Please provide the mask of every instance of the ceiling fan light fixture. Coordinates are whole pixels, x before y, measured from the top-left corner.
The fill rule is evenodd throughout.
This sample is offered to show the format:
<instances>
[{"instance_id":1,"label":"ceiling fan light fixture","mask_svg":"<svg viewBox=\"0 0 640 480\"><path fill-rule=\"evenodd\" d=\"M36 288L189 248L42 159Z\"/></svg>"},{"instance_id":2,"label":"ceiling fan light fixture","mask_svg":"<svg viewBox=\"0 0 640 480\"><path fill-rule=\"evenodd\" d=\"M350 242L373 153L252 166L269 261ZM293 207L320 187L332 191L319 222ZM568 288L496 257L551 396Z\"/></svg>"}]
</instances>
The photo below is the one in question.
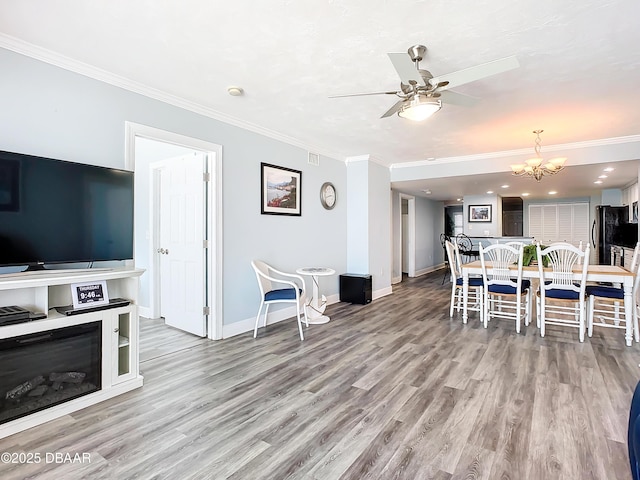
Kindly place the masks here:
<instances>
[{"instance_id":1,"label":"ceiling fan light fixture","mask_svg":"<svg viewBox=\"0 0 640 480\"><path fill-rule=\"evenodd\" d=\"M417 95L412 99L404 103L398 112L398 116L414 121L421 121L425 120L441 109L442 105L440 100L429 97L425 95Z\"/></svg>"}]
</instances>

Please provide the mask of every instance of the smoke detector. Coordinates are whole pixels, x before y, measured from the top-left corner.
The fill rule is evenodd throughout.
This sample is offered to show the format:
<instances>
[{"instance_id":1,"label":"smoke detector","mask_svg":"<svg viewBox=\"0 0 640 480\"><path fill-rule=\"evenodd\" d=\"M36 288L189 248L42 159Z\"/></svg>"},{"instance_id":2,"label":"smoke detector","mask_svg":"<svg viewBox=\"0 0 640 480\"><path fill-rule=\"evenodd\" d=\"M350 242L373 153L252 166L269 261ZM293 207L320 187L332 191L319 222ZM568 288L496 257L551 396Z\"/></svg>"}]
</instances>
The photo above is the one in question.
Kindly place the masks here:
<instances>
[{"instance_id":1,"label":"smoke detector","mask_svg":"<svg viewBox=\"0 0 640 480\"><path fill-rule=\"evenodd\" d=\"M242 96L243 94L244 93L242 88L237 86L231 86L227 88L227 92L232 96Z\"/></svg>"}]
</instances>

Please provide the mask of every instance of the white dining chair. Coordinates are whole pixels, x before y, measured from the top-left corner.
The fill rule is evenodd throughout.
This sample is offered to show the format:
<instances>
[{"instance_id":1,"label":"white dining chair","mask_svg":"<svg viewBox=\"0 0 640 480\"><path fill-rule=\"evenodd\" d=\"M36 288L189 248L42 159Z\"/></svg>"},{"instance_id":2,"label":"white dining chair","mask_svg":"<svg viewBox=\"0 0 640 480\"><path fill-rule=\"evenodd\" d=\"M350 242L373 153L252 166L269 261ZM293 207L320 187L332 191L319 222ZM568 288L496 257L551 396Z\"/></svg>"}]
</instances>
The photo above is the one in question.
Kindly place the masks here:
<instances>
[{"instance_id":1,"label":"white dining chair","mask_svg":"<svg viewBox=\"0 0 640 480\"><path fill-rule=\"evenodd\" d=\"M463 280L461 270L461 255L457 245L449 241L445 241L445 247L451 274L451 281L452 287L450 305L450 317L453 317L454 311L462 312L463 308ZM483 292L482 288L483 278L471 277L468 284L467 310L478 311L480 320L482 320L483 310Z\"/></svg>"},{"instance_id":2,"label":"white dining chair","mask_svg":"<svg viewBox=\"0 0 640 480\"><path fill-rule=\"evenodd\" d=\"M638 311L637 298L640 282L640 242L636 245L629 270L636 275L632 292L633 310L632 318L627 319L624 307L624 288L617 283L612 286L600 285L588 285L586 289L588 314L587 315L587 335L592 338L594 326L606 328L622 329L626 331L629 327L626 322L631 322L631 329L635 342L640 342L640 332L638 324Z\"/></svg>"},{"instance_id":3,"label":"white dining chair","mask_svg":"<svg viewBox=\"0 0 640 480\"><path fill-rule=\"evenodd\" d=\"M529 325L531 301L531 285L530 280L524 280L522 275L523 267L523 244L518 242L518 245L494 244L485 248L481 246L479 250L483 277L484 297L484 310L483 321L486 329L492 317L511 319L515 321L516 332L520 333L523 317L525 325Z\"/></svg>"},{"instance_id":4,"label":"white dining chair","mask_svg":"<svg viewBox=\"0 0 640 480\"><path fill-rule=\"evenodd\" d=\"M579 328L580 343L584 341L586 322L586 310L585 293L589 251L589 244L587 244L584 251L577 247L568 243L556 243L546 248L542 249L540 245L536 245L540 284L537 294L537 302L538 322L541 336L544 337L546 332L546 324ZM574 279L574 270L577 267L581 268L579 278ZM548 268L544 267L546 262Z\"/></svg>"},{"instance_id":5,"label":"white dining chair","mask_svg":"<svg viewBox=\"0 0 640 480\"><path fill-rule=\"evenodd\" d=\"M302 326L300 312L303 311L306 326L309 326L305 306L305 300L306 296L304 279L300 275L282 272L259 260L253 260L251 264L256 276L258 282L261 295L260 304L256 319L254 330L254 338L257 337L258 326L262 310L264 306L264 326L266 329L268 312L270 304L281 303L293 303L296 307L297 321L300 339L304 341L304 336Z\"/></svg>"}]
</instances>

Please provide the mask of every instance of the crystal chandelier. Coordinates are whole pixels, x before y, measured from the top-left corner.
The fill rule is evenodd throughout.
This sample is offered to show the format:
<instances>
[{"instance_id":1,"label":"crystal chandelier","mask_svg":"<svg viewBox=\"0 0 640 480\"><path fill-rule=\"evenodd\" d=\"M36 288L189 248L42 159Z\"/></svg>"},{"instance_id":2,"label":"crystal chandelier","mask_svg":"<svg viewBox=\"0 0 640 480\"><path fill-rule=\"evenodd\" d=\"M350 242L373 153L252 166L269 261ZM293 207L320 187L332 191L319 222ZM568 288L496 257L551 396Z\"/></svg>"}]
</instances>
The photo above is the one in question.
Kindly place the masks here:
<instances>
[{"instance_id":1,"label":"crystal chandelier","mask_svg":"<svg viewBox=\"0 0 640 480\"><path fill-rule=\"evenodd\" d=\"M540 181L543 176L553 175L563 170L566 158L562 157L554 158L545 163L540 153L541 148L540 143L541 143L540 134L544 131L540 129L532 131L536 136L534 151L535 151L535 157L527 160L525 164L516 164L510 165L514 175L519 176L523 176L527 175L536 179L536 181Z\"/></svg>"}]
</instances>

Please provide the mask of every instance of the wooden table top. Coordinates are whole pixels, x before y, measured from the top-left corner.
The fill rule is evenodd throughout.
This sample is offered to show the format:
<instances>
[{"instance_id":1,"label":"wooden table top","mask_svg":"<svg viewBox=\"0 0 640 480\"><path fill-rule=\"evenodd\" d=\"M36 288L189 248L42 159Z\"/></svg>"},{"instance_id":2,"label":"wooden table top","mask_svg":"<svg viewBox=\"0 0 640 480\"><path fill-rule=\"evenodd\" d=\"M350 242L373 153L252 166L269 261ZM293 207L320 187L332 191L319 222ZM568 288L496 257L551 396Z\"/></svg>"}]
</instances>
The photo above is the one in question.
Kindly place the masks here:
<instances>
[{"instance_id":1,"label":"wooden table top","mask_svg":"<svg viewBox=\"0 0 640 480\"><path fill-rule=\"evenodd\" d=\"M588 267L588 272L595 274L607 274L619 276L634 276L634 273L620 266L612 265L590 265ZM463 271L465 268L472 269L481 269L481 261L477 260L462 265ZM538 271L538 265L533 265L531 266L523 266L523 272L528 271ZM581 266L574 267L573 272L577 273L581 272L582 268ZM550 271L552 269L548 268L546 269ZM486 265L490 265L489 261Z\"/></svg>"}]
</instances>

